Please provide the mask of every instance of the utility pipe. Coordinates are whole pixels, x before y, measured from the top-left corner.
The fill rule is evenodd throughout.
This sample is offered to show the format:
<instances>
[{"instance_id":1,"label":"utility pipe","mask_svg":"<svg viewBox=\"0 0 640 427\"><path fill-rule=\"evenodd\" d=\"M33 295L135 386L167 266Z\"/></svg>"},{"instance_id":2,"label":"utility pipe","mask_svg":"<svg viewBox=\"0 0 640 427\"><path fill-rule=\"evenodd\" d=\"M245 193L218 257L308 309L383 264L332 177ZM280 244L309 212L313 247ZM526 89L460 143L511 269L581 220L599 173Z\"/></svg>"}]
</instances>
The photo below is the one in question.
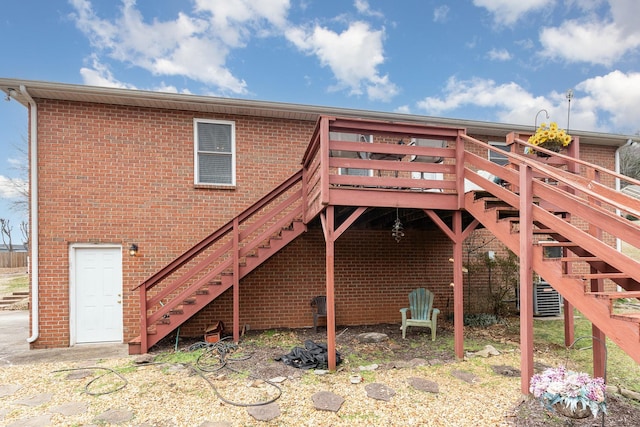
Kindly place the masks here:
<instances>
[{"instance_id":1,"label":"utility pipe","mask_svg":"<svg viewBox=\"0 0 640 427\"><path fill-rule=\"evenodd\" d=\"M31 258L30 262L31 270L31 326L32 334L27 340L28 343L32 343L38 339L39 335L39 257L38 204L38 163L37 159L38 155L37 111L37 106L24 85L20 85L20 92L27 100L29 104L30 120L30 154L29 158L30 180L30 191L29 195L30 199L30 246Z\"/></svg>"}]
</instances>

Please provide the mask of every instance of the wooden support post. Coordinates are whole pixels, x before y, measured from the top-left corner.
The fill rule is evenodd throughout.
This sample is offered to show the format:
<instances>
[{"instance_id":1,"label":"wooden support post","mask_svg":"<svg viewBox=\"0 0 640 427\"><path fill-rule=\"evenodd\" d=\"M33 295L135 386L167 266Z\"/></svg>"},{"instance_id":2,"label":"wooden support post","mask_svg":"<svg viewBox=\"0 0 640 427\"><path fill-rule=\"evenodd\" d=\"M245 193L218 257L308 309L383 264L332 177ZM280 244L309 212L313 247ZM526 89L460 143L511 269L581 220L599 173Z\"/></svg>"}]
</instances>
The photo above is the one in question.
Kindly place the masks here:
<instances>
[{"instance_id":1,"label":"wooden support post","mask_svg":"<svg viewBox=\"0 0 640 427\"><path fill-rule=\"evenodd\" d=\"M568 300L564 299L563 303L564 331L565 347L568 347L572 345L575 339L574 317L573 312L574 311L573 306ZM564 267L563 274L572 274L572 262L567 262ZM570 252L565 246L562 250L562 256L567 257Z\"/></svg>"},{"instance_id":2,"label":"wooden support post","mask_svg":"<svg viewBox=\"0 0 640 427\"><path fill-rule=\"evenodd\" d=\"M462 215L461 211L455 211L453 218L453 232L455 237L454 242L453 254L454 264L454 339L455 354L458 359L462 360L464 357L464 328L463 281L463 242L464 240L462 226Z\"/></svg>"},{"instance_id":3,"label":"wooden support post","mask_svg":"<svg viewBox=\"0 0 640 427\"><path fill-rule=\"evenodd\" d=\"M327 339L328 361L328 367L330 371L335 371L337 366L336 353L335 312L335 294L334 290L335 262L335 218L333 206L328 206L325 213L321 214L323 219L322 223L325 236L326 252L326 274L327 318Z\"/></svg>"},{"instance_id":4,"label":"wooden support post","mask_svg":"<svg viewBox=\"0 0 640 427\"><path fill-rule=\"evenodd\" d=\"M233 219L233 340L237 343L240 339L240 326L239 303L239 279L240 275L239 266L239 220L237 216Z\"/></svg>"},{"instance_id":5,"label":"wooden support post","mask_svg":"<svg viewBox=\"0 0 640 427\"><path fill-rule=\"evenodd\" d=\"M520 334L521 340L520 344L521 358L521 391L523 395L529 395L530 380L534 372L533 366L533 258L531 249L533 244L533 215L532 182L533 174L530 166L520 165L520 201L519 205L520 215L520 240L519 244L520 252Z\"/></svg>"},{"instance_id":6,"label":"wooden support post","mask_svg":"<svg viewBox=\"0 0 640 427\"><path fill-rule=\"evenodd\" d=\"M593 376L605 378L606 362L606 350L605 346L606 340L606 335L596 325L592 324L592 331L593 341L592 345L593 361ZM601 277L596 279L591 279L590 287L592 292L605 292L604 281ZM591 222L589 225L589 233L601 241L603 240L603 230ZM591 168L588 172L588 177L596 182L600 182L600 172ZM589 197L588 200L597 207L602 204ZM590 270L591 273L599 273L595 268L591 267Z\"/></svg>"}]
</instances>

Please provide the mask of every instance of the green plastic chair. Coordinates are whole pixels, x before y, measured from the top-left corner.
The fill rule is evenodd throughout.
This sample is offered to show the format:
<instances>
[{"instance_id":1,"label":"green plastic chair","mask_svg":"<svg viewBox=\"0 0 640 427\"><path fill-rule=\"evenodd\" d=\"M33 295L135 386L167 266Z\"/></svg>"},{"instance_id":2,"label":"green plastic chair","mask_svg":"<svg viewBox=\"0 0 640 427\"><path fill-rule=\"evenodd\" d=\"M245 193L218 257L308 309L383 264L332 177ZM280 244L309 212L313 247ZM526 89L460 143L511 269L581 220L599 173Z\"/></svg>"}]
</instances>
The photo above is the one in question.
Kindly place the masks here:
<instances>
[{"instance_id":1,"label":"green plastic chair","mask_svg":"<svg viewBox=\"0 0 640 427\"><path fill-rule=\"evenodd\" d=\"M433 308L433 302L434 294L430 291L423 288L419 288L414 290L408 294L410 307L400 309L402 317L402 338L406 339L406 331L409 326L422 327L426 327L431 329L432 341L436 339L437 316L440 312L438 308ZM411 318L406 315L409 310L411 314Z\"/></svg>"}]
</instances>

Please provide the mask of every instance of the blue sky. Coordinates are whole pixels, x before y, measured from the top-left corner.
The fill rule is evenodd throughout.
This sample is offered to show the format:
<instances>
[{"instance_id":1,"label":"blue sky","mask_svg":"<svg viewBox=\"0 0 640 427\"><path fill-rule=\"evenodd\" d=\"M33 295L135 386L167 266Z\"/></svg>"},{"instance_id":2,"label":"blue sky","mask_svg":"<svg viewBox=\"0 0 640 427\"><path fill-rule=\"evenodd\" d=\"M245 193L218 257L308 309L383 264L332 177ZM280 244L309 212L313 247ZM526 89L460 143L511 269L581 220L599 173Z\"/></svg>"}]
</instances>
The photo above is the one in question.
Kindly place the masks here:
<instances>
[{"instance_id":1,"label":"blue sky","mask_svg":"<svg viewBox=\"0 0 640 427\"><path fill-rule=\"evenodd\" d=\"M567 89L573 89L570 125L572 129L630 134L640 132L640 3L636 0L466 0L455 1L391 0L138 0L26 0L4 2L0 30L2 49L0 77L320 105L533 125L537 111L545 108L560 127L567 127ZM0 218L10 218L17 236L19 222L27 216L8 210L15 192L9 181L20 182L19 166L23 160L16 146L26 145L27 111L15 102L1 102L0 109Z\"/></svg>"}]
</instances>

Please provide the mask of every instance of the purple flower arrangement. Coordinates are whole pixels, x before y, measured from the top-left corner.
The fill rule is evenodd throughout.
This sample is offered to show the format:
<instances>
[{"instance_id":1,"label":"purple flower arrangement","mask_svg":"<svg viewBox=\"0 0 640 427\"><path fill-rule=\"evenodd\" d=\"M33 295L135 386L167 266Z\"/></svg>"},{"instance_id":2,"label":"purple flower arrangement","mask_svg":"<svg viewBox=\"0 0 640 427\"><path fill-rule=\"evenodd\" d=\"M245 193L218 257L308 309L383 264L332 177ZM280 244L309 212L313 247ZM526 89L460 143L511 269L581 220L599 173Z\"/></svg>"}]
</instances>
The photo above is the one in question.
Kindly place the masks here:
<instances>
[{"instance_id":1,"label":"purple flower arrangement","mask_svg":"<svg viewBox=\"0 0 640 427\"><path fill-rule=\"evenodd\" d=\"M583 410L589 409L595 418L600 411L606 414L606 407L605 396L606 386L603 378L592 378L586 373L568 370L563 366L556 368L548 368L540 374L533 375L530 384L530 391L535 397L543 402L547 408L551 409L555 404L565 405L570 411ZM578 408L579 404L583 407Z\"/></svg>"}]
</instances>

